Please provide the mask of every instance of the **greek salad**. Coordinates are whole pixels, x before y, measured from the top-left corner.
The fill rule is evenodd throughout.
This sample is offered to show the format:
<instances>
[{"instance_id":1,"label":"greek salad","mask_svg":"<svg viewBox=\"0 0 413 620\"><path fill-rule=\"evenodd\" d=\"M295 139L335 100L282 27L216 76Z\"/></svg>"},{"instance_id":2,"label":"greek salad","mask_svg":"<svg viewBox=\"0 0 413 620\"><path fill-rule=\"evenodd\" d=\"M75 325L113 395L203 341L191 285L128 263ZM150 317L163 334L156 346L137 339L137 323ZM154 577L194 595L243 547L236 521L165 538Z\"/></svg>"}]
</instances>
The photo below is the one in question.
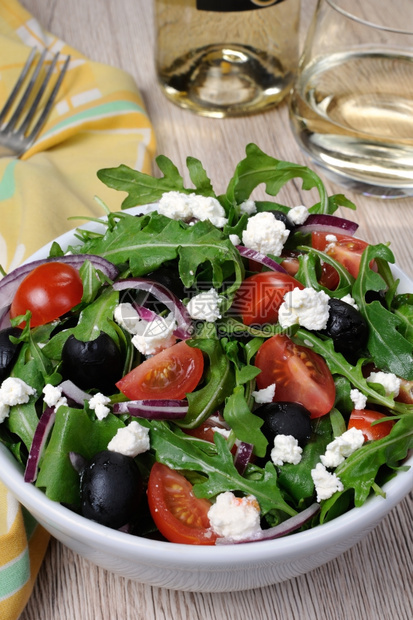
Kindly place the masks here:
<instances>
[{"instance_id":1,"label":"greek salad","mask_svg":"<svg viewBox=\"0 0 413 620\"><path fill-rule=\"evenodd\" d=\"M25 480L41 488L47 496L89 519L130 534L181 543L207 545L257 542L316 526L364 503L371 494L384 495L383 484L398 472L413 446L413 294L401 293L391 267L395 260L388 243L370 245L356 237L357 224L336 214L337 208L356 208L344 195L328 196L320 178L310 168L275 159L250 143L224 194L217 195L200 161L189 156L187 165L192 187L187 187L176 166L164 155L156 159L162 175L154 178L124 166L97 171L102 183L127 195L119 212L102 205L106 214L99 227L79 227L69 248L53 242L48 258L27 263L1 278L0 288L0 439L22 465ZM303 190L317 190L317 202L308 206L277 203L280 190L291 179L301 180ZM252 198L257 186L265 187L265 201ZM128 210L150 204L145 210Z\"/></svg>"}]
</instances>

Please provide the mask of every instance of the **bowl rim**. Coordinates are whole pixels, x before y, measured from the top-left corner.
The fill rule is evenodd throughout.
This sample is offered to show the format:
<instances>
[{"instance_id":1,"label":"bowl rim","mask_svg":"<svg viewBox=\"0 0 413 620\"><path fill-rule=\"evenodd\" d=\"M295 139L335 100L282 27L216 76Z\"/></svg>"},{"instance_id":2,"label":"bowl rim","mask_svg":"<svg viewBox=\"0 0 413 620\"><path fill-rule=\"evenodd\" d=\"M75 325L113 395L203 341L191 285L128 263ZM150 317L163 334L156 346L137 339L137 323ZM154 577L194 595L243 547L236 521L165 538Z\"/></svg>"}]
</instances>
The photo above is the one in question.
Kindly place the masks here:
<instances>
[{"instance_id":1,"label":"bowl rim","mask_svg":"<svg viewBox=\"0 0 413 620\"><path fill-rule=\"evenodd\" d=\"M387 497L370 496L360 508L354 508L328 522L314 528L276 539L231 545L231 553L227 554L228 546L208 546L180 544L140 537L120 532L91 521L50 499L38 488L23 481L22 468L8 449L0 443L0 479L15 497L22 504L40 520L46 529L50 527L58 532L82 542L89 547L94 544L103 552L133 560L140 559L163 566L174 564L194 571L194 559L199 568L219 569L219 565L231 565L234 569L268 560L292 559L320 551L325 548L345 540L374 527L382 518L413 489L413 452L404 462L410 469L399 472L382 486ZM57 241L65 251L67 246L76 242L75 232L78 228L98 231L104 226L98 221L94 220L61 235L35 252L25 263L47 257L52 244ZM394 275L401 280L400 292L413 291L413 282L399 267L391 265ZM150 212L156 203L124 210L133 215Z\"/></svg>"}]
</instances>

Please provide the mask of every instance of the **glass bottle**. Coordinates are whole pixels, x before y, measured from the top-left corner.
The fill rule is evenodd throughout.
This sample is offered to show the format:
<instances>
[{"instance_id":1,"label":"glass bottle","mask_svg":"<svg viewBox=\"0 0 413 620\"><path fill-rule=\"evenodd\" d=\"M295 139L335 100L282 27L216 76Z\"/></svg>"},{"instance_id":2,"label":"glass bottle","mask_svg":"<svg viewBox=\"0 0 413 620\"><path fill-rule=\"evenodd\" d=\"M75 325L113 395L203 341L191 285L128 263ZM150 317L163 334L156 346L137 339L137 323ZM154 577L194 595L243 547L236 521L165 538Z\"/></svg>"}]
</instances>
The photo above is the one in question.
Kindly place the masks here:
<instances>
[{"instance_id":1,"label":"glass bottle","mask_svg":"<svg viewBox=\"0 0 413 620\"><path fill-rule=\"evenodd\" d=\"M300 0L155 0L156 55L155 60L158 80L166 96L172 101L201 115L216 117L224 117L262 111L278 104L290 89L298 61L298 34L300 10Z\"/></svg>"}]
</instances>

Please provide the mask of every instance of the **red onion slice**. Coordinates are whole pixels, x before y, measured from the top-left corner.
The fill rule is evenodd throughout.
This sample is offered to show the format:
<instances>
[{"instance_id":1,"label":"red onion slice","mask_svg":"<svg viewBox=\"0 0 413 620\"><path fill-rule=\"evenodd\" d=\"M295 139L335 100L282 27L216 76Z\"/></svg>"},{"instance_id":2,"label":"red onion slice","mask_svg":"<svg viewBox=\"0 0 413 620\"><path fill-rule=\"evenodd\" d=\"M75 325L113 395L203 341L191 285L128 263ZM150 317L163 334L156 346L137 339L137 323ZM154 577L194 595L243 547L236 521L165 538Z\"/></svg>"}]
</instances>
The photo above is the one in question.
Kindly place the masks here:
<instances>
[{"instance_id":1,"label":"red onion slice","mask_svg":"<svg viewBox=\"0 0 413 620\"><path fill-rule=\"evenodd\" d=\"M161 302L172 312L178 327L174 334L182 340L190 338L192 334L192 323L189 314L181 300L175 295L165 286L152 280L141 278L128 278L114 282L113 289L120 291L130 289L144 290L152 294L157 300Z\"/></svg>"},{"instance_id":2,"label":"red onion slice","mask_svg":"<svg viewBox=\"0 0 413 620\"><path fill-rule=\"evenodd\" d=\"M274 271L277 271L283 273L287 273L285 269L279 264L275 261L264 254L252 249L245 247L246 246L237 245L236 247L242 257L253 260L269 268Z\"/></svg>"},{"instance_id":3,"label":"red onion slice","mask_svg":"<svg viewBox=\"0 0 413 620\"><path fill-rule=\"evenodd\" d=\"M353 236L358 228L358 224L349 220L332 215L324 214L310 214L303 225L297 226L296 230L303 233L318 232L316 231L350 235L348 236Z\"/></svg>"},{"instance_id":4,"label":"red onion slice","mask_svg":"<svg viewBox=\"0 0 413 620\"><path fill-rule=\"evenodd\" d=\"M239 474L243 475L244 472L251 459L254 447L253 444L246 442L240 442L237 449L234 459L234 464Z\"/></svg>"},{"instance_id":5,"label":"red onion slice","mask_svg":"<svg viewBox=\"0 0 413 620\"><path fill-rule=\"evenodd\" d=\"M65 380L58 386L64 396L65 396L76 404L83 406L85 400L90 400L92 396L77 386L70 380Z\"/></svg>"},{"instance_id":6,"label":"red onion slice","mask_svg":"<svg viewBox=\"0 0 413 620\"><path fill-rule=\"evenodd\" d=\"M235 540L227 537L217 538L215 545L225 545L234 544L255 542L275 539L291 533L295 531L301 527L318 513L320 509L320 505L318 503L314 503L303 511L274 527L265 530L261 530L248 538L240 540Z\"/></svg>"},{"instance_id":7,"label":"red onion slice","mask_svg":"<svg viewBox=\"0 0 413 620\"><path fill-rule=\"evenodd\" d=\"M27 263L18 267L4 277L0 282L0 308L2 314L7 311L22 280L34 269L40 265L49 262L59 262L66 263L79 270L87 259L93 264L95 268L101 270L109 279L114 280L118 275L118 269L114 264L99 256L86 254L80 254L78 255L68 255L57 257L52 257Z\"/></svg>"},{"instance_id":8,"label":"red onion slice","mask_svg":"<svg viewBox=\"0 0 413 620\"><path fill-rule=\"evenodd\" d=\"M184 418L188 411L189 406L187 400L162 400L159 399L155 400L139 400L114 403L113 408L113 413L118 414L122 414L126 413L132 416L145 418L148 419L167 420L180 419Z\"/></svg>"},{"instance_id":9,"label":"red onion slice","mask_svg":"<svg viewBox=\"0 0 413 620\"><path fill-rule=\"evenodd\" d=\"M35 431L31 447L29 453L24 474L24 481L31 483L35 481L37 477L38 467L39 461L44 449L45 444L55 421L56 413L56 409L53 407L47 407L41 416Z\"/></svg>"}]
</instances>

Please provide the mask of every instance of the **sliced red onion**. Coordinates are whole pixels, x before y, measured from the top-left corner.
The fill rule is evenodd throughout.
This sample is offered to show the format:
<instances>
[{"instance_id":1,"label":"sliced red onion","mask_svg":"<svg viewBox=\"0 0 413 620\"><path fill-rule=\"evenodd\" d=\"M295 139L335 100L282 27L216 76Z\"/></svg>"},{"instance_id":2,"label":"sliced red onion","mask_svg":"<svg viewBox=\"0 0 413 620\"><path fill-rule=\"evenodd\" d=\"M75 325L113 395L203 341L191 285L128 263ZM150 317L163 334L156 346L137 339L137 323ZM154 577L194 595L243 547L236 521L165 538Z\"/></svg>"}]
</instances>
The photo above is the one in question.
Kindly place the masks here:
<instances>
[{"instance_id":1,"label":"sliced red onion","mask_svg":"<svg viewBox=\"0 0 413 620\"><path fill-rule=\"evenodd\" d=\"M187 310L182 301L165 286L152 280L141 278L127 278L114 283L113 288L118 291L130 289L144 290L152 294L157 300L161 302L172 312L178 327L174 334L182 340L190 338L192 334L192 326L191 319Z\"/></svg>"},{"instance_id":2,"label":"sliced red onion","mask_svg":"<svg viewBox=\"0 0 413 620\"><path fill-rule=\"evenodd\" d=\"M251 459L254 447L253 444L246 442L240 442L237 449L234 459L234 464L239 474L243 475L244 472Z\"/></svg>"},{"instance_id":3,"label":"sliced red onion","mask_svg":"<svg viewBox=\"0 0 413 620\"><path fill-rule=\"evenodd\" d=\"M45 444L55 421L56 413L56 409L53 407L47 407L41 416L35 431L26 466L24 474L24 481L31 483L35 481L37 477L38 467L39 461L44 449Z\"/></svg>"},{"instance_id":4,"label":"sliced red onion","mask_svg":"<svg viewBox=\"0 0 413 620\"><path fill-rule=\"evenodd\" d=\"M109 278L113 280L117 277L119 272L116 266L102 257L94 255L85 254L73 255L71 254L66 256L52 257L27 263L18 267L4 277L0 282L0 303L1 313L7 311L21 282L32 270L41 265L48 262L59 262L66 263L79 270L87 259L93 264L95 268L100 270Z\"/></svg>"},{"instance_id":5,"label":"sliced red onion","mask_svg":"<svg viewBox=\"0 0 413 620\"><path fill-rule=\"evenodd\" d=\"M320 511L320 506L318 503L314 503L303 511L274 527L264 530L260 530L249 537L238 541L228 537L217 538L215 545L225 545L234 544L255 542L275 539L284 536L293 532L300 528Z\"/></svg>"},{"instance_id":6,"label":"sliced red onion","mask_svg":"<svg viewBox=\"0 0 413 620\"><path fill-rule=\"evenodd\" d=\"M58 386L62 393L62 394L75 403L83 406L85 400L90 400L92 396L77 386L70 380L65 380Z\"/></svg>"},{"instance_id":7,"label":"sliced red onion","mask_svg":"<svg viewBox=\"0 0 413 620\"><path fill-rule=\"evenodd\" d=\"M303 225L297 226L295 229L303 233L314 232L320 231L321 232L326 232L350 235L348 236L353 236L358 228L358 224L352 221L332 215L324 214L310 214Z\"/></svg>"},{"instance_id":8,"label":"sliced red onion","mask_svg":"<svg viewBox=\"0 0 413 620\"><path fill-rule=\"evenodd\" d=\"M68 453L69 459L73 468L74 468L77 473L81 474L86 467L87 467L88 463L87 459L80 454L72 451Z\"/></svg>"},{"instance_id":9,"label":"sliced red onion","mask_svg":"<svg viewBox=\"0 0 413 620\"><path fill-rule=\"evenodd\" d=\"M126 413L133 416L149 419L165 420L180 419L184 418L188 411L188 402L185 400L162 400L158 399L156 400L140 400L120 402L113 405L113 413L118 414L122 414Z\"/></svg>"},{"instance_id":10,"label":"sliced red onion","mask_svg":"<svg viewBox=\"0 0 413 620\"><path fill-rule=\"evenodd\" d=\"M283 273L287 273L285 269L278 263L264 254L252 249L245 247L246 246L237 245L236 247L240 254L245 258L253 260L265 266L274 271L277 271Z\"/></svg>"},{"instance_id":11,"label":"sliced red onion","mask_svg":"<svg viewBox=\"0 0 413 620\"><path fill-rule=\"evenodd\" d=\"M133 307L136 311L141 319L142 319L148 322L151 322L159 318L160 318L158 314L149 309L144 306L136 304L134 304Z\"/></svg>"}]
</instances>

